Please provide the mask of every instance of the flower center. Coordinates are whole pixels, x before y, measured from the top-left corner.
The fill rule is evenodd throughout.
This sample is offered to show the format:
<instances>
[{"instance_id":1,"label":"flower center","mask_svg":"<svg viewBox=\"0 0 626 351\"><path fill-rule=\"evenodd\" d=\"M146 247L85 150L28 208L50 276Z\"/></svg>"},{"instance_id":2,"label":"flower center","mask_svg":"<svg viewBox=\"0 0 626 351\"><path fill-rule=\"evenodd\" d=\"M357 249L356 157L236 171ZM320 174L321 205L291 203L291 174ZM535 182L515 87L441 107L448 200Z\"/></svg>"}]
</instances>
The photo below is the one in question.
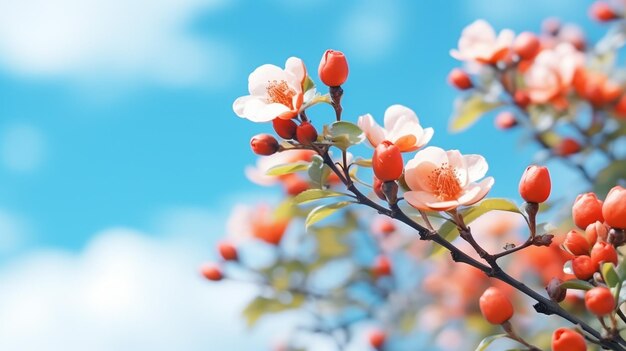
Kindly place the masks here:
<instances>
[{"instance_id":1,"label":"flower center","mask_svg":"<svg viewBox=\"0 0 626 351\"><path fill-rule=\"evenodd\" d=\"M440 167L433 170L428 178L431 186L434 190L434 195L443 201L458 199L462 191L462 188L460 184L458 175L455 168L447 163L443 163Z\"/></svg>"},{"instance_id":2,"label":"flower center","mask_svg":"<svg viewBox=\"0 0 626 351\"><path fill-rule=\"evenodd\" d=\"M288 85L286 81L282 80L280 81L274 80L272 81L268 81L268 84L266 88L269 103L277 103L282 104L288 107L293 111L293 98L296 94L295 90L291 89Z\"/></svg>"}]
</instances>

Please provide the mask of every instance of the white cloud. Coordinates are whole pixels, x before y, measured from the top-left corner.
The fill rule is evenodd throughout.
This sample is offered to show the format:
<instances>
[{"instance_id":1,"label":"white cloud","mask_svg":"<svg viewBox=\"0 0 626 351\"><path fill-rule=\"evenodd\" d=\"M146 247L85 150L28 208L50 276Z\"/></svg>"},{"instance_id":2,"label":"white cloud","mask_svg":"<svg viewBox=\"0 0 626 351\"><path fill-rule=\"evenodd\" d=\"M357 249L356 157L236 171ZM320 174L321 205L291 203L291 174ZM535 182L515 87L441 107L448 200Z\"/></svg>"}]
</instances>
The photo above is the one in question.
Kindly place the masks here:
<instances>
[{"instance_id":1,"label":"white cloud","mask_svg":"<svg viewBox=\"0 0 626 351\"><path fill-rule=\"evenodd\" d=\"M74 254L63 251L40 251L2 265L0 272L0 349L8 351L137 351L148 350L152 351L239 350L264 349L272 335L262 328L251 335L246 332L239 313L254 291L242 285L212 284L201 279L197 273L198 264L206 258L202 248L166 238L157 239L129 229L117 228L98 233L82 253Z\"/></svg>"},{"instance_id":2,"label":"white cloud","mask_svg":"<svg viewBox=\"0 0 626 351\"><path fill-rule=\"evenodd\" d=\"M19 173L28 173L36 170L41 164L44 158L45 142L44 138L41 132L37 127L26 124L16 124L8 127L3 130L0 140L0 156L4 167L11 171Z\"/></svg>"},{"instance_id":3,"label":"white cloud","mask_svg":"<svg viewBox=\"0 0 626 351\"><path fill-rule=\"evenodd\" d=\"M202 38L190 32L192 23L199 16L218 9L225 0L0 0L0 63L15 73L29 76L70 78L82 81L91 78L99 80L144 80L173 85L206 84L219 86L226 78L232 68L233 52L228 46L215 39Z\"/></svg>"},{"instance_id":4,"label":"white cloud","mask_svg":"<svg viewBox=\"0 0 626 351\"><path fill-rule=\"evenodd\" d=\"M342 23L340 29L340 33L342 44L340 46L350 53L350 57L357 57L366 61L376 61L385 57L398 41L398 37L403 25L403 19L402 12L397 1L389 1L381 2L369 0L358 4L353 11L350 11L347 17Z\"/></svg>"}]
</instances>

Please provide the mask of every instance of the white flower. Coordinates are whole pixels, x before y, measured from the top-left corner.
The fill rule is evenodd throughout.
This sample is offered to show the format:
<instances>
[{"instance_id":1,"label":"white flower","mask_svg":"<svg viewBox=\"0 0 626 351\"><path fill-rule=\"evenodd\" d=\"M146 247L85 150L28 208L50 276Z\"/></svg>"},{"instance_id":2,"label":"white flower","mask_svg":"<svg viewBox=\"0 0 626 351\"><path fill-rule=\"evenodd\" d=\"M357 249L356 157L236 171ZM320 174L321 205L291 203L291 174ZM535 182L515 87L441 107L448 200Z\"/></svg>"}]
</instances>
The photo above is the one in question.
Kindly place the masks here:
<instances>
[{"instance_id":1,"label":"white flower","mask_svg":"<svg viewBox=\"0 0 626 351\"><path fill-rule=\"evenodd\" d=\"M434 133L433 128L422 128L418 118L414 111L402 105L392 105L385 111L384 118L384 128L377 124L371 115L367 114L359 117L358 122L358 126L362 129L371 145L375 147L386 140L394 144L399 148L401 152L408 152L417 150L429 142Z\"/></svg>"},{"instance_id":2,"label":"white flower","mask_svg":"<svg viewBox=\"0 0 626 351\"><path fill-rule=\"evenodd\" d=\"M462 61L477 61L483 63L495 63L504 58L508 53L514 39L514 35L513 31L506 29L501 31L497 36L493 28L485 20L477 20L465 28L462 33L458 43L458 50L451 50L450 53L452 57Z\"/></svg>"},{"instance_id":3,"label":"white flower","mask_svg":"<svg viewBox=\"0 0 626 351\"><path fill-rule=\"evenodd\" d=\"M274 65L266 64L259 67L250 74L248 86L250 95L237 98L233 104L233 110L240 117L248 119L254 122L267 122L277 118L290 119L296 117L305 99L304 85L307 75L306 67L301 59L295 57L291 57L286 61L284 70ZM312 94L306 94L307 96L315 94L314 89Z\"/></svg>"},{"instance_id":4,"label":"white flower","mask_svg":"<svg viewBox=\"0 0 626 351\"><path fill-rule=\"evenodd\" d=\"M486 174L488 167L486 160L481 155L463 155L457 150L446 151L437 147L428 147L417 153L413 159L408 162L405 168L405 180L411 191L405 192L404 197L408 203L419 210L432 211L448 211L463 205L471 205L483 199L494 184L494 178L488 177L478 182Z\"/></svg>"},{"instance_id":5,"label":"white flower","mask_svg":"<svg viewBox=\"0 0 626 351\"><path fill-rule=\"evenodd\" d=\"M569 43L561 43L552 49L545 49L539 53L530 67L525 73L524 78L529 96L533 102L543 103L547 102L566 93L573 83L574 76L578 68L582 67L584 63L584 55Z\"/></svg>"}]
</instances>

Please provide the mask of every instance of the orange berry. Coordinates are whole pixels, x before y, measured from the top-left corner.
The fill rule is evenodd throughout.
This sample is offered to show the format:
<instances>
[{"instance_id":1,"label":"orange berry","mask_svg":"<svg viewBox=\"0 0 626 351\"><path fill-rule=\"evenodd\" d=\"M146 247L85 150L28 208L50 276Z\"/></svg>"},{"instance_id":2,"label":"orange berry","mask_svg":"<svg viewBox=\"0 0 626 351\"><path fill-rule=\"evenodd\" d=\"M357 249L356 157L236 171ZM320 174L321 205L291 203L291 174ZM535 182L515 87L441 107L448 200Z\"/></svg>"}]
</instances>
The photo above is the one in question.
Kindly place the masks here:
<instances>
[{"instance_id":1,"label":"orange berry","mask_svg":"<svg viewBox=\"0 0 626 351\"><path fill-rule=\"evenodd\" d=\"M212 263L207 263L202 265L200 270L202 275L207 279L213 281L219 281L223 279L223 277L220 267Z\"/></svg>"},{"instance_id":2,"label":"orange berry","mask_svg":"<svg viewBox=\"0 0 626 351\"><path fill-rule=\"evenodd\" d=\"M560 328L555 330L552 337L552 351L587 351L587 346L584 337L579 333L570 329L566 328Z\"/></svg>"},{"instance_id":3,"label":"orange berry","mask_svg":"<svg viewBox=\"0 0 626 351\"><path fill-rule=\"evenodd\" d=\"M373 266L372 269L373 274L377 277L386 276L391 275L392 268L391 267L391 263L387 256L381 255L376 258Z\"/></svg>"},{"instance_id":4,"label":"orange berry","mask_svg":"<svg viewBox=\"0 0 626 351\"><path fill-rule=\"evenodd\" d=\"M583 255L575 257L572 261L572 267L574 274L577 278L583 280L589 280L598 269L598 266L594 264L593 260L588 256Z\"/></svg>"},{"instance_id":5,"label":"orange berry","mask_svg":"<svg viewBox=\"0 0 626 351\"><path fill-rule=\"evenodd\" d=\"M297 124L291 119L274 118L273 123L273 127L276 132L281 138L286 139L294 139L296 135Z\"/></svg>"},{"instance_id":6,"label":"orange berry","mask_svg":"<svg viewBox=\"0 0 626 351\"><path fill-rule=\"evenodd\" d=\"M514 103L520 107L520 108L524 109L529 105L531 101L529 96L527 92L523 91L516 91L513 97Z\"/></svg>"},{"instance_id":7,"label":"orange berry","mask_svg":"<svg viewBox=\"0 0 626 351\"><path fill-rule=\"evenodd\" d=\"M218 250L222 258L227 261L235 261L238 259L238 255L237 250L235 246L229 242L225 241L223 241L218 244Z\"/></svg>"},{"instance_id":8,"label":"orange berry","mask_svg":"<svg viewBox=\"0 0 626 351\"><path fill-rule=\"evenodd\" d=\"M519 193L526 202L539 203L545 202L549 197L551 190L551 181L549 172L547 168L542 166L530 165L532 166L527 167L523 174L519 184Z\"/></svg>"},{"instance_id":9,"label":"orange berry","mask_svg":"<svg viewBox=\"0 0 626 351\"><path fill-rule=\"evenodd\" d=\"M374 173L377 178L384 182L389 181L395 181L401 177L403 170L403 159L399 148L395 145L388 141L384 141L378 145L375 150L372 159L372 164Z\"/></svg>"},{"instance_id":10,"label":"orange berry","mask_svg":"<svg viewBox=\"0 0 626 351\"><path fill-rule=\"evenodd\" d=\"M569 156L579 152L582 149L578 141L572 138L564 138L555 146L554 151L555 154L562 157Z\"/></svg>"},{"instance_id":11,"label":"orange berry","mask_svg":"<svg viewBox=\"0 0 626 351\"><path fill-rule=\"evenodd\" d=\"M479 306L482 314L488 322L495 325L502 324L510 319L514 312L513 306L509 298L496 287L489 287L482 295L479 300Z\"/></svg>"},{"instance_id":12,"label":"orange berry","mask_svg":"<svg viewBox=\"0 0 626 351\"><path fill-rule=\"evenodd\" d=\"M340 51L330 50L326 50L321 60L318 70L319 77L325 85L333 87L342 85L347 79L349 71L347 61L345 55Z\"/></svg>"},{"instance_id":13,"label":"orange berry","mask_svg":"<svg viewBox=\"0 0 626 351\"><path fill-rule=\"evenodd\" d=\"M609 288L603 287L594 287L586 292L585 297L585 305L588 311L598 316L604 316L610 314L615 308L615 299L612 293Z\"/></svg>"},{"instance_id":14,"label":"orange berry","mask_svg":"<svg viewBox=\"0 0 626 351\"><path fill-rule=\"evenodd\" d=\"M463 70L459 68L453 68L448 75L448 83L454 87L461 90L466 90L472 88L473 84L468 74Z\"/></svg>"},{"instance_id":15,"label":"orange berry","mask_svg":"<svg viewBox=\"0 0 626 351\"><path fill-rule=\"evenodd\" d=\"M607 225L614 228L622 229L626 229L626 189L620 186L615 186L608 193L602 206L602 214Z\"/></svg>"},{"instance_id":16,"label":"orange berry","mask_svg":"<svg viewBox=\"0 0 626 351\"><path fill-rule=\"evenodd\" d=\"M618 258L616 250L614 246L605 242L597 242L591 250L591 258L596 269L598 269L600 264L604 262L610 262L617 265L618 261Z\"/></svg>"},{"instance_id":17,"label":"orange berry","mask_svg":"<svg viewBox=\"0 0 626 351\"><path fill-rule=\"evenodd\" d=\"M272 135L266 134L258 134L253 137L250 142L251 147L253 152L259 155L271 155L277 152L279 148L279 145L277 141Z\"/></svg>"},{"instance_id":18,"label":"orange berry","mask_svg":"<svg viewBox=\"0 0 626 351\"><path fill-rule=\"evenodd\" d=\"M588 238L588 241L591 241L594 237L594 242L598 240L606 241L607 240L609 228L604 224L597 220L596 222L589 224L585 230L586 237Z\"/></svg>"},{"instance_id":19,"label":"orange berry","mask_svg":"<svg viewBox=\"0 0 626 351\"><path fill-rule=\"evenodd\" d=\"M574 223L581 229L585 229L588 225L597 221L604 222L604 220L602 212L603 202L597 198L596 193L589 192L577 196L572 208L572 215Z\"/></svg>"},{"instance_id":20,"label":"orange berry","mask_svg":"<svg viewBox=\"0 0 626 351\"><path fill-rule=\"evenodd\" d=\"M513 45L513 51L522 59L526 60L534 58L538 53L540 48L540 44L539 40L535 34L528 32L523 32L515 38Z\"/></svg>"},{"instance_id":21,"label":"orange berry","mask_svg":"<svg viewBox=\"0 0 626 351\"><path fill-rule=\"evenodd\" d=\"M386 340L386 333L382 331L377 329L370 331L370 332L368 336L369 342L372 347L377 350L381 350Z\"/></svg>"},{"instance_id":22,"label":"orange berry","mask_svg":"<svg viewBox=\"0 0 626 351\"><path fill-rule=\"evenodd\" d=\"M620 17L616 13L611 7L610 5L605 2L601 1L597 1L590 6L589 13L590 17L598 21L602 22L606 22L614 20Z\"/></svg>"},{"instance_id":23,"label":"orange berry","mask_svg":"<svg viewBox=\"0 0 626 351\"><path fill-rule=\"evenodd\" d=\"M317 140L318 134L315 128L310 122L305 122L296 128L296 137L299 142L304 145L309 145L313 142Z\"/></svg>"}]
</instances>

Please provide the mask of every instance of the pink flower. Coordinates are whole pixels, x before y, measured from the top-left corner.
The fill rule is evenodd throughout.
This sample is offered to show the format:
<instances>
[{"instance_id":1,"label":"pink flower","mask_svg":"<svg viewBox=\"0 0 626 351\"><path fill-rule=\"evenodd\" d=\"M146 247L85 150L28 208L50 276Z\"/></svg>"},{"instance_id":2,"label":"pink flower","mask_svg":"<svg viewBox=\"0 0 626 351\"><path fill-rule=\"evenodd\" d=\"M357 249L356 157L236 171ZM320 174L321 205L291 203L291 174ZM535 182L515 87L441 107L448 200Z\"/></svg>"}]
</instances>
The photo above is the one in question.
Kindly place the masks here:
<instances>
[{"instance_id":1,"label":"pink flower","mask_svg":"<svg viewBox=\"0 0 626 351\"><path fill-rule=\"evenodd\" d=\"M506 29L501 31L497 36L493 28L485 20L477 20L465 28L462 33L458 43L458 50L451 50L450 53L452 57L462 61L475 61L493 64L503 59L508 54L514 39L514 35L513 31Z\"/></svg>"},{"instance_id":2,"label":"pink flower","mask_svg":"<svg viewBox=\"0 0 626 351\"><path fill-rule=\"evenodd\" d=\"M417 153L413 159L408 162L405 168L405 180L411 191L405 192L404 197L408 203L419 210L432 211L448 211L463 205L471 205L483 199L494 184L494 178L488 177L479 182L485 175L489 167L484 157L477 155L463 155L457 150L446 151L437 147L428 147Z\"/></svg>"},{"instance_id":3,"label":"pink flower","mask_svg":"<svg viewBox=\"0 0 626 351\"><path fill-rule=\"evenodd\" d=\"M541 51L537 56L532 64L525 73L524 78L529 96L533 102L540 103L545 103L557 98L562 97L572 86L575 74L578 68L582 67L584 60L584 55L568 43L561 43L554 48Z\"/></svg>"},{"instance_id":4,"label":"pink flower","mask_svg":"<svg viewBox=\"0 0 626 351\"><path fill-rule=\"evenodd\" d=\"M291 56L285 63L285 69L270 64L266 64L259 67L250 74L248 86L250 95L237 98L233 104L233 110L240 117L248 119L254 122L268 122L275 118L290 119L296 117L304 102L315 95L315 89L309 89L306 94L303 90L307 75L306 67L301 59Z\"/></svg>"},{"instance_id":5,"label":"pink flower","mask_svg":"<svg viewBox=\"0 0 626 351\"><path fill-rule=\"evenodd\" d=\"M432 128L422 128L418 118L414 111L402 105L392 105L385 110L384 119L384 128L378 125L371 115L367 114L359 117L358 122L358 126L362 129L371 145L375 147L386 140L394 144L399 148L401 152L408 152L417 150L429 142L432 137L434 132Z\"/></svg>"}]
</instances>

